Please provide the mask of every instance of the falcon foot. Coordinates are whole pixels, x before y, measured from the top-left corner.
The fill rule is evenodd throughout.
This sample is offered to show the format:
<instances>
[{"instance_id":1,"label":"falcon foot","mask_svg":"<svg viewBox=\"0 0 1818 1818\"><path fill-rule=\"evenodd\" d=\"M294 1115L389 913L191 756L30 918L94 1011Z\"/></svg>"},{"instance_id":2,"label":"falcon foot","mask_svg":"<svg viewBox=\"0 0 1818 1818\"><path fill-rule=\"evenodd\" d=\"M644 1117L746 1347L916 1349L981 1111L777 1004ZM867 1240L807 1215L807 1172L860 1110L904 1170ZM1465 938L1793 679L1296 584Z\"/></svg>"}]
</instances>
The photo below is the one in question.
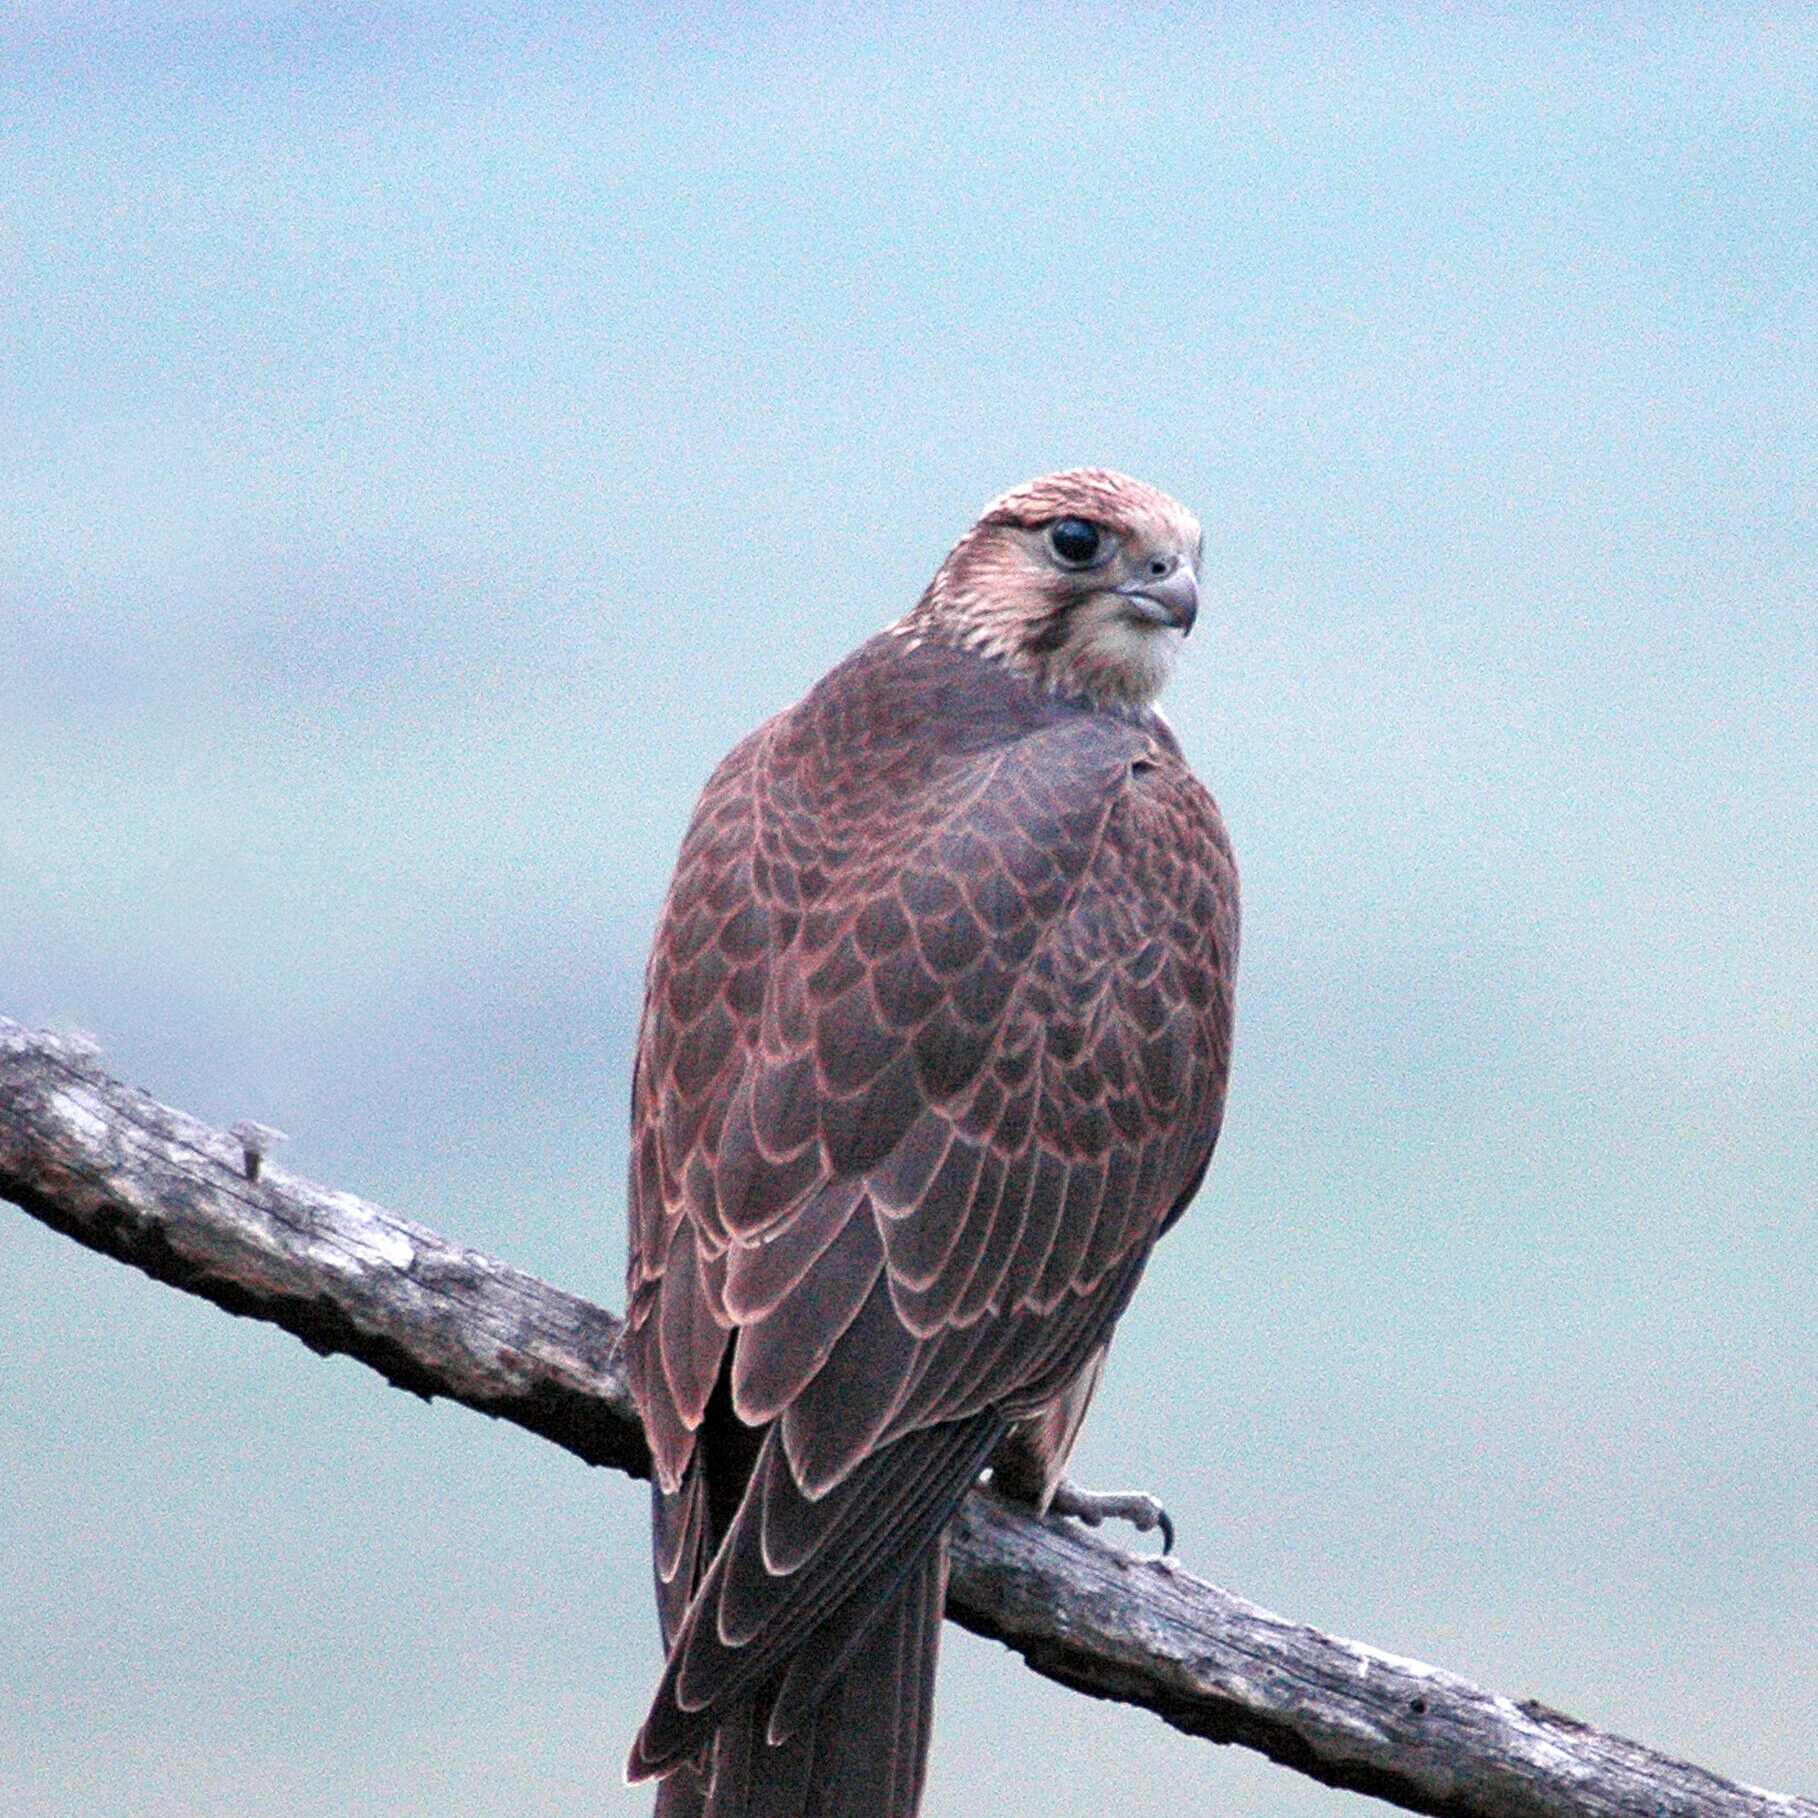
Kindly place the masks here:
<instances>
[{"instance_id":1,"label":"falcon foot","mask_svg":"<svg viewBox=\"0 0 1818 1818\"><path fill-rule=\"evenodd\" d=\"M1153 1496L1143 1492L1101 1493L1086 1491L1063 1479L1057 1487L1049 1504L1050 1512L1072 1517L1095 1529L1108 1519L1129 1522L1140 1534L1160 1529L1164 1556L1172 1555L1175 1544L1174 1524L1164 1506Z\"/></svg>"}]
</instances>

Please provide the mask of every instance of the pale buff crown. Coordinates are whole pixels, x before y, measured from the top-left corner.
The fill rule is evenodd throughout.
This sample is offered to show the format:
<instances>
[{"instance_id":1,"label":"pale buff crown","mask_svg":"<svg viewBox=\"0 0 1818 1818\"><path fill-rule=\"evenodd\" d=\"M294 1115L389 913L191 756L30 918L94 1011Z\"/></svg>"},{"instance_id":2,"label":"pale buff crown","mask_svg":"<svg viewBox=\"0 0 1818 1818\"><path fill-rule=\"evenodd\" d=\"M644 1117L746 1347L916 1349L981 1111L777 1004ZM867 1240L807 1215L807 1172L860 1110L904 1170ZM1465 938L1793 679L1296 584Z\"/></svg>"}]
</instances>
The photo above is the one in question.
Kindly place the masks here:
<instances>
[{"instance_id":1,"label":"pale buff crown","mask_svg":"<svg viewBox=\"0 0 1818 1818\"><path fill-rule=\"evenodd\" d=\"M1022 484L990 504L952 550L915 608L890 629L904 638L959 644L1006 664L1042 686L1122 710L1146 708L1164 685L1196 614L1202 535L1197 520L1183 506L1150 485L1111 471L1087 468L1064 471Z\"/></svg>"}]
</instances>

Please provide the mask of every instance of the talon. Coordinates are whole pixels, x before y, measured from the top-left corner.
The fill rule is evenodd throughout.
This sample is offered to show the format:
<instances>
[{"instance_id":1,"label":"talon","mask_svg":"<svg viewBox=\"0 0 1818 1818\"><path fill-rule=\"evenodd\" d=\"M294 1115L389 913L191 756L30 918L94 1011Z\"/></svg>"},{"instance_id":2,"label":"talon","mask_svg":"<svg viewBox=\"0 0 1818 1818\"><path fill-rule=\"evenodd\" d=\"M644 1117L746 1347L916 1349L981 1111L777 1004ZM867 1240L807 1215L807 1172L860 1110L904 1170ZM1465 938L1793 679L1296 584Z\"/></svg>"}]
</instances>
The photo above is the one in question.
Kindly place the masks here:
<instances>
[{"instance_id":1,"label":"talon","mask_svg":"<svg viewBox=\"0 0 1818 1818\"><path fill-rule=\"evenodd\" d=\"M1174 1524L1165 1507L1153 1496L1143 1492L1101 1493L1084 1491L1065 1479L1057 1486L1049 1505L1051 1512L1069 1516L1096 1530L1107 1519L1125 1520L1141 1534L1160 1529L1164 1556L1173 1554L1175 1542Z\"/></svg>"}]
</instances>

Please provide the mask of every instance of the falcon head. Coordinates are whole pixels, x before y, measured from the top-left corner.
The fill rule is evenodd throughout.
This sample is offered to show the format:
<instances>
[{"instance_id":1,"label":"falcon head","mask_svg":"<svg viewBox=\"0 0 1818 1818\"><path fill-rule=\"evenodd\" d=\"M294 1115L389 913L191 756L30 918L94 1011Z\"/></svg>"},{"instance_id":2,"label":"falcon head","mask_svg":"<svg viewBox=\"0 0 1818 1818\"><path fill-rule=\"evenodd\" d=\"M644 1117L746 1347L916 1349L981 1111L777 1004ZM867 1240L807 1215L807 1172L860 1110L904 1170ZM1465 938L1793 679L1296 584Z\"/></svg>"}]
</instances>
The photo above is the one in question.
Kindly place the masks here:
<instances>
[{"instance_id":1,"label":"falcon head","mask_svg":"<svg viewBox=\"0 0 1818 1818\"><path fill-rule=\"evenodd\" d=\"M915 609L894 628L901 636L958 643L997 660L1047 688L1123 710L1147 708L1167 680L1178 650L1196 617L1203 536L1195 517L1172 498L1137 480L1103 469L1073 469L1028 482L991 503L951 552Z\"/></svg>"}]
</instances>

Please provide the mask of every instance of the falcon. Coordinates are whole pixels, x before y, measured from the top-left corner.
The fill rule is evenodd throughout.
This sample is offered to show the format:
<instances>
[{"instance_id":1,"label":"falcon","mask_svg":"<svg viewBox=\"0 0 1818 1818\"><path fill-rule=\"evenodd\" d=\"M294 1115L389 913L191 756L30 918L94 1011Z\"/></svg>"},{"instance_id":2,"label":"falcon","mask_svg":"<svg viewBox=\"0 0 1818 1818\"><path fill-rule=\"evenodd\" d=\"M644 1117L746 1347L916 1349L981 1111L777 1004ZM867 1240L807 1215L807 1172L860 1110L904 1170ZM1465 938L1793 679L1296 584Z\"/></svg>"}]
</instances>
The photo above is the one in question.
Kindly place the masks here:
<instances>
[{"instance_id":1,"label":"falcon","mask_svg":"<svg viewBox=\"0 0 1818 1818\"><path fill-rule=\"evenodd\" d=\"M1218 811L1153 702L1195 620L1202 535L1190 512L1154 488L1107 470L1075 469L1023 484L992 503L955 546L916 605L730 752L705 787L684 842L648 966L633 1088L626 1358L653 1454L655 1583L667 1663L627 1768L631 1781L658 1777L657 1818L914 1818L925 1771L951 1515L978 1478L1038 1509L1166 1522L1153 1499L1078 1491L1062 1475L1111 1338L1154 1246L1201 1185L1220 1125L1229 1059L1238 932L1236 868Z\"/></svg>"}]
</instances>

